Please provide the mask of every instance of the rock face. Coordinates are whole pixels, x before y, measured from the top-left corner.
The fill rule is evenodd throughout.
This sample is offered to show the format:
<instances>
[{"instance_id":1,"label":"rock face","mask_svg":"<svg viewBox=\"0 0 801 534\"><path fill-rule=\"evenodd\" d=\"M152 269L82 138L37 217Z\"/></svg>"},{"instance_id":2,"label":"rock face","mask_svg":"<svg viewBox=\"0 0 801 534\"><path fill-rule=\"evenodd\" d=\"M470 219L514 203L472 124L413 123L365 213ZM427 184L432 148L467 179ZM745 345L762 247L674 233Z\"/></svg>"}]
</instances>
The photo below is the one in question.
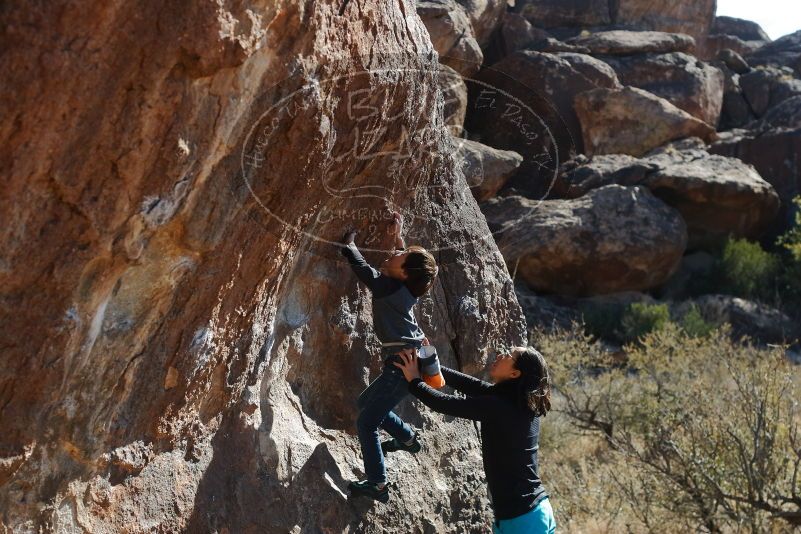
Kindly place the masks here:
<instances>
[{"instance_id":1,"label":"rock face","mask_svg":"<svg viewBox=\"0 0 801 534\"><path fill-rule=\"evenodd\" d=\"M665 99L686 112L714 127L718 124L723 102L724 84L724 75L722 71L687 54L678 52L667 54L653 54L637 55L619 58L611 57L606 60L615 70L621 83L643 89Z\"/></svg>"},{"instance_id":2,"label":"rock face","mask_svg":"<svg viewBox=\"0 0 801 534\"><path fill-rule=\"evenodd\" d=\"M485 200L495 195L522 163L523 157L512 151L498 150L480 143L464 139L456 140L458 147L456 158L459 164L475 198L479 201Z\"/></svg>"},{"instance_id":3,"label":"rock face","mask_svg":"<svg viewBox=\"0 0 801 534\"><path fill-rule=\"evenodd\" d=\"M650 53L690 52L695 48L695 40L688 35L662 32L646 31L613 30L600 32L579 36L569 40L571 44L588 48L594 54L627 55L633 54Z\"/></svg>"},{"instance_id":4,"label":"rock face","mask_svg":"<svg viewBox=\"0 0 801 534\"><path fill-rule=\"evenodd\" d=\"M716 8L716 0L618 0L610 0L610 6L617 7L616 12L615 23L642 29L686 34L692 36L699 44L708 33L713 22Z\"/></svg>"},{"instance_id":5,"label":"rock face","mask_svg":"<svg viewBox=\"0 0 801 534\"><path fill-rule=\"evenodd\" d=\"M476 40L480 46L484 47L490 40L493 34L501 23L506 11L506 0L457 0L460 5L464 8L470 20Z\"/></svg>"},{"instance_id":6,"label":"rock face","mask_svg":"<svg viewBox=\"0 0 801 534\"><path fill-rule=\"evenodd\" d=\"M624 154L639 156L670 141L690 137L698 137L708 140L715 138L715 130L711 126L683 111L667 101L643 90L628 86L621 89L610 89L600 88L579 94L575 100L575 110L581 124L585 150L586 154Z\"/></svg>"},{"instance_id":7,"label":"rock face","mask_svg":"<svg viewBox=\"0 0 801 534\"><path fill-rule=\"evenodd\" d=\"M482 209L510 268L535 291L568 295L591 295L652 288L664 282L678 266L687 242L686 226L679 213L656 198L645 188L611 185L592 191L579 199L538 201L512 196L493 199L482 204Z\"/></svg>"},{"instance_id":8,"label":"rock face","mask_svg":"<svg viewBox=\"0 0 801 534\"><path fill-rule=\"evenodd\" d=\"M687 34L696 39L705 38L709 31L714 19L716 0L515 0L513 9L528 19L531 23L543 28L588 28L613 25L641 30L652 30Z\"/></svg>"},{"instance_id":9,"label":"rock face","mask_svg":"<svg viewBox=\"0 0 801 534\"><path fill-rule=\"evenodd\" d=\"M682 313L691 304L696 306L706 321L716 324L729 323L732 328L732 334L737 338L747 336L765 343L785 343L796 339L800 332L798 326L786 315L780 311L762 304L727 295L705 295L679 307L678 313Z\"/></svg>"},{"instance_id":10,"label":"rock face","mask_svg":"<svg viewBox=\"0 0 801 534\"><path fill-rule=\"evenodd\" d=\"M717 242L729 235L752 238L758 237L774 222L779 206L779 200L774 188L757 173L754 168L737 159L711 155L701 148L669 147L642 159L621 155L598 156L581 165L565 164L559 192L563 191L571 198L583 195L588 191L611 184L630 186L641 185L681 213L688 226L689 246L694 247Z\"/></svg>"},{"instance_id":11,"label":"rock face","mask_svg":"<svg viewBox=\"0 0 801 534\"><path fill-rule=\"evenodd\" d=\"M792 72L772 67L758 68L739 77L739 84L744 96L754 114L759 117L765 114L768 110L786 100L795 96L801 96L801 80L792 78Z\"/></svg>"},{"instance_id":12,"label":"rock face","mask_svg":"<svg viewBox=\"0 0 801 534\"><path fill-rule=\"evenodd\" d=\"M657 162L660 168L656 172L648 174L642 183L657 195L680 212L687 223L691 246L696 247L706 243L718 241L730 234L739 237L758 238L774 220L779 208L779 199L773 187L760 176L752 166L743 163L737 159L705 154L699 155L690 154L685 157L675 153L664 155L662 159L650 158L649 162Z\"/></svg>"},{"instance_id":13,"label":"rock face","mask_svg":"<svg viewBox=\"0 0 801 534\"><path fill-rule=\"evenodd\" d=\"M439 62L452 68L464 76L468 77L478 71L483 61L483 54L473 32L473 28L469 17L462 7L454 0L422 0L416 3L417 13L428 31L431 41L440 57Z\"/></svg>"},{"instance_id":14,"label":"rock face","mask_svg":"<svg viewBox=\"0 0 801 534\"><path fill-rule=\"evenodd\" d=\"M522 0L514 2L514 10L537 26L545 28L575 26L598 26L607 25L612 23L608 0Z\"/></svg>"},{"instance_id":15,"label":"rock face","mask_svg":"<svg viewBox=\"0 0 801 534\"><path fill-rule=\"evenodd\" d=\"M797 76L801 76L801 30L796 32L782 37L761 47L747 57L750 64L755 65L787 67L793 69Z\"/></svg>"},{"instance_id":16,"label":"rock face","mask_svg":"<svg viewBox=\"0 0 801 534\"><path fill-rule=\"evenodd\" d=\"M408 3L323 2L180 4L147 1L96 5L64 3L45 11L22 3L4 8L1 67L4 74L0 160L4 172L0 320L0 523L12 532L396 532L399 523L411 531L484 532L489 518L477 442L471 424L447 420L407 402L400 413L424 431L424 453L388 460L400 507L345 501L344 481L360 475L361 465L354 430L354 399L379 367L368 299L332 244L350 224L361 228L360 243L370 249L385 247L383 214L395 207L407 215L409 240L434 249L442 269L435 290L420 303L420 321L443 354L444 363L476 372L485 364L477 350L488 344L523 343L526 329L506 269L454 160L452 138L445 128L429 37ZM410 132L425 133L428 145L403 143ZM381 253L367 250L368 260L380 259Z\"/></svg>"},{"instance_id":17,"label":"rock face","mask_svg":"<svg viewBox=\"0 0 801 534\"><path fill-rule=\"evenodd\" d=\"M574 96L597 87L611 88L620 87L614 72L608 65L594 58L577 54L551 54L522 49L489 68L482 69L475 77L483 83L481 94L477 91L470 104L466 127L468 131L480 135L480 142L500 149L513 150L525 157L519 173L526 181L515 185L525 187L531 184L536 189L540 172L543 180L547 180L550 169L543 171L539 155L554 150L560 158L568 159L571 152L579 152L583 150L580 126L573 105ZM498 114L514 115L504 110L520 109L524 106L531 111L532 136L520 136L521 125L508 123L501 128ZM514 96L516 101L501 100L501 91ZM556 160L556 156L549 156L549 161Z\"/></svg>"},{"instance_id":18,"label":"rock face","mask_svg":"<svg viewBox=\"0 0 801 534\"><path fill-rule=\"evenodd\" d=\"M770 238L779 235L792 224L792 199L801 194L801 124L793 128L779 128L762 131L734 131L709 148L712 153L738 158L754 166L759 173L774 187L781 201L779 217L766 234Z\"/></svg>"}]
</instances>

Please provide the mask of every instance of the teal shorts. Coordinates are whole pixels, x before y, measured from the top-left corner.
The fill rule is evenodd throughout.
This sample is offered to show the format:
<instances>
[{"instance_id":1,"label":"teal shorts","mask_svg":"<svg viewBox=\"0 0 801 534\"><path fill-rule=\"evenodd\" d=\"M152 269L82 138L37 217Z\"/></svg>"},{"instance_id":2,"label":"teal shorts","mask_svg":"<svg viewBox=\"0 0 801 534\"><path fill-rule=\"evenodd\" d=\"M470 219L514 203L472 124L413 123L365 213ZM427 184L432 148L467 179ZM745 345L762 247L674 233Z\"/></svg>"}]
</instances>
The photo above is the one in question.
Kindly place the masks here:
<instances>
[{"instance_id":1,"label":"teal shorts","mask_svg":"<svg viewBox=\"0 0 801 534\"><path fill-rule=\"evenodd\" d=\"M551 505L549 499L545 498L532 510L522 515L509 519L501 520L493 524L493 534L555 534L556 524Z\"/></svg>"}]
</instances>

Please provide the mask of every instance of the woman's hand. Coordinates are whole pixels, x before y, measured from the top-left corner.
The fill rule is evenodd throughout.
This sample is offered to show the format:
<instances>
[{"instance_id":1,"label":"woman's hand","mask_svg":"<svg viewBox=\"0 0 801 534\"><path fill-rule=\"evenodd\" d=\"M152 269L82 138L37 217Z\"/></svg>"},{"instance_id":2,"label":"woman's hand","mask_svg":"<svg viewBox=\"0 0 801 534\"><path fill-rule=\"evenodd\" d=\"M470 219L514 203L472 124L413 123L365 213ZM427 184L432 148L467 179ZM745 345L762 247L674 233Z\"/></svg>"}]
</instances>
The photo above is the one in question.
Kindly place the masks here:
<instances>
[{"instance_id":1,"label":"woman's hand","mask_svg":"<svg viewBox=\"0 0 801 534\"><path fill-rule=\"evenodd\" d=\"M396 362L392 364L401 369L406 380L410 382L416 378L420 378L420 374L418 366L418 362L417 349L405 349L398 354L403 361L403 364Z\"/></svg>"}]
</instances>

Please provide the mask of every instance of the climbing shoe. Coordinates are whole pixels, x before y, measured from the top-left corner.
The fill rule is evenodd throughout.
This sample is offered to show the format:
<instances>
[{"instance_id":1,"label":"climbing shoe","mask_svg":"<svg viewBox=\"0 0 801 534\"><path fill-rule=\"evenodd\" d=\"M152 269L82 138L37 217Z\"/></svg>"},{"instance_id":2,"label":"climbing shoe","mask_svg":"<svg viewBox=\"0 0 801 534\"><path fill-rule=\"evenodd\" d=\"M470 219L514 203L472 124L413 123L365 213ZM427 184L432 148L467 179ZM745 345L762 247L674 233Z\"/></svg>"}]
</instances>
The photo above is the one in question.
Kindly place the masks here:
<instances>
[{"instance_id":1,"label":"climbing shoe","mask_svg":"<svg viewBox=\"0 0 801 534\"><path fill-rule=\"evenodd\" d=\"M384 486L380 487L375 483L366 480L362 481L350 482L348 486L349 491L352 496L365 496L384 503L388 502L389 498L389 483L384 484Z\"/></svg>"},{"instance_id":2,"label":"climbing shoe","mask_svg":"<svg viewBox=\"0 0 801 534\"><path fill-rule=\"evenodd\" d=\"M383 453L386 454L390 452L405 451L414 454L420 451L422 447L421 442L420 444L418 433L415 433L410 444L406 444L394 438L390 440L381 443L381 448Z\"/></svg>"}]
</instances>

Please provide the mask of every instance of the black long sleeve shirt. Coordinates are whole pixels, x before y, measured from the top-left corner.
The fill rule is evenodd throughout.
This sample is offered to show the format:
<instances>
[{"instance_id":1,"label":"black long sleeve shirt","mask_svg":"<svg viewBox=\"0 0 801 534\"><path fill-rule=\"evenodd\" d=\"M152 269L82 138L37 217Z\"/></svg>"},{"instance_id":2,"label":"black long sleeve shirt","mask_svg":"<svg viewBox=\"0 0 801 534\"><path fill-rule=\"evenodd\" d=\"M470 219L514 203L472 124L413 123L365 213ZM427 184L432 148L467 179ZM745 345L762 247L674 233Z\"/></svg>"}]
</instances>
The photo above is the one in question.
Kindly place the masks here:
<instances>
[{"instance_id":1,"label":"black long sleeve shirt","mask_svg":"<svg viewBox=\"0 0 801 534\"><path fill-rule=\"evenodd\" d=\"M538 444L540 423L539 417L529 410L517 404L516 393L517 384L512 380L493 385L443 366L441 370L448 386L468 395L464 398L446 394L432 388L418 378L409 383L409 391L428 407L438 412L457 417L481 421L482 458L496 519L509 519L523 514L533 509L547 494L538 474Z\"/></svg>"},{"instance_id":2,"label":"black long sleeve shirt","mask_svg":"<svg viewBox=\"0 0 801 534\"><path fill-rule=\"evenodd\" d=\"M425 335L417 323L413 310L414 305L418 303L418 298L411 294L403 281L384 275L369 264L360 253L353 243L341 248L341 252L348 260L357 278L365 284L371 292L372 296L374 329L377 336L382 343L402 343L419 348ZM385 353L397 352L400 347L394 346L384 350Z\"/></svg>"}]
</instances>

